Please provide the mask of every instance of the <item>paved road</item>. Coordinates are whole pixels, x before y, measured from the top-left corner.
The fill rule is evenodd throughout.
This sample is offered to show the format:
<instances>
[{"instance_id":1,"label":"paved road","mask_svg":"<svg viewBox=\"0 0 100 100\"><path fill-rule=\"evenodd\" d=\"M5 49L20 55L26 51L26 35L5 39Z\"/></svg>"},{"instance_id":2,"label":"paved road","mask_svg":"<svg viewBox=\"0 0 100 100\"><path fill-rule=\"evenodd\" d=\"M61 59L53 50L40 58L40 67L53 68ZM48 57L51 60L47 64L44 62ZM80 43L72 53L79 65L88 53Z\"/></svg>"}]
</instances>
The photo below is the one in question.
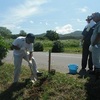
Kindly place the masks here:
<instances>
[{"instance_id":1,"label":"paved road","mask_svg":"<svg viewBox=\"0 0 100 100\"><path fill-rule=\"evenodd\" d=\"M77 64L79 66L78 71L80 70L81 66L81 54L73 54L59 53L51 53L51 67L52 69L56 69L56 71L64 73L68 73L69 71L68 70L68 66L67 68L68 64ZM34 52L33 54L35 58L37 65L39 69L44 69L48 70L48 63L49 53L47 52ZM7 55L7 56L3 61L7 63L13 63L13 53L14 52L10 51L9 52ZM23 60L23 63L22 64L26 66L28 66L27 62Z\"/></svg>"}]
</instances>

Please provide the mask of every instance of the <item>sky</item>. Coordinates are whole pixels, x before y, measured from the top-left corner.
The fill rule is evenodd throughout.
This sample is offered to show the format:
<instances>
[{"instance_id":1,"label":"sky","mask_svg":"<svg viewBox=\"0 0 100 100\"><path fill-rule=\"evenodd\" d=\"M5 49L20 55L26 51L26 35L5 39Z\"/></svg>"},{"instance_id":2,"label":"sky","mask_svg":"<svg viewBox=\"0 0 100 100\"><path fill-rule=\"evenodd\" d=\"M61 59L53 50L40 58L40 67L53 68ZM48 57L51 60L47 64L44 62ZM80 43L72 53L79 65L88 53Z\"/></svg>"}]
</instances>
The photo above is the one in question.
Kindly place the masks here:
<instances>
[{"instance_id":1,"label":"sky","mask_svg":"<svg viewBox=\"0 0 100 100\"><path fill-rule=\"evenodd\" d=\"M47 30L51 30L55 31L60 34L67 34L76 31L82 31L87 23L85 19L86 19L88 15L90 15L95 12L100 12L100 0L0 0L0 27L6 27L8 30L9 28L13 35L14 34L19 34L21 30L23 30L27 33L39 34L46 33Z\"/></svg>"}]
</instances>

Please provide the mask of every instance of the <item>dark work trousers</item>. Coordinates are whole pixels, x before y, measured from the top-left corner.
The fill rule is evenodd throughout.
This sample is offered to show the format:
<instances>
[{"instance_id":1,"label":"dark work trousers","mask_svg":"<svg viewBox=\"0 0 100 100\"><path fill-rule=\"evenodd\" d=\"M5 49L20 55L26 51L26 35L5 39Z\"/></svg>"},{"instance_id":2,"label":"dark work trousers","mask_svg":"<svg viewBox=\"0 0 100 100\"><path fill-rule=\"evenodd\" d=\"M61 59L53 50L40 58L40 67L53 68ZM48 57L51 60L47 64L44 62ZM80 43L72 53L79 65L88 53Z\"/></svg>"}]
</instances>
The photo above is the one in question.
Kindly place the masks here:
<instances>
[{"instance_id":1,"label":"dark work trousers","mask_svg":"<svg viewBox=\"0 0 100 100\"><path fill-rule=\"evenodd\" d=\"M89 70L93 70L92 56L92 54L89 50L89 48L90 44L86 41L84 41L82 49L82 64L81 62L82 66L82 69L85 69L87 65L88 62L88 66Z\"/></svg>"}]
</instances>

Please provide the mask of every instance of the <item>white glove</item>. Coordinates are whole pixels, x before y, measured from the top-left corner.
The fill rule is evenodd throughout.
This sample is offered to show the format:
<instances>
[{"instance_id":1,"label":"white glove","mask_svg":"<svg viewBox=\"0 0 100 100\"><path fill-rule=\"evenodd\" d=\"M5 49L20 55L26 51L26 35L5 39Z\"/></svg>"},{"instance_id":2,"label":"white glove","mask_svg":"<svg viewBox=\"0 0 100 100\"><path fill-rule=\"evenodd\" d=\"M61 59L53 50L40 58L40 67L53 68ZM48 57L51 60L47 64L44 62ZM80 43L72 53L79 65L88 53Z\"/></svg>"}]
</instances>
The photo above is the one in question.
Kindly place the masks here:
<instances>
[{"instance_id":1,"label":"white glove","mask_svg":"<svg viewBox=\"0 0 100 100\"><path fill-rule=\"evenodd\" d=\"M92 50L93 46L91 44L89 47L89 51L92 52Z\"/></svg>"},{"instance_id":2,"label":"white glove","mask_svg":"<svg viewBox=\"0 0 100 100\"><path fill-rule=\"evenodd\" d=\"M98 48L98 45L95 45L96 48Z\"/></svg>"},{"instance_id":3,"label":"white glove","mask_svg":"<svg viewBox=\"0 0 100 100\"><path fill-rule=\"evenodd\" d=\"M32 64L32 62L33 61L29 60L29 63Z\"/></svg>"}]
</instances>

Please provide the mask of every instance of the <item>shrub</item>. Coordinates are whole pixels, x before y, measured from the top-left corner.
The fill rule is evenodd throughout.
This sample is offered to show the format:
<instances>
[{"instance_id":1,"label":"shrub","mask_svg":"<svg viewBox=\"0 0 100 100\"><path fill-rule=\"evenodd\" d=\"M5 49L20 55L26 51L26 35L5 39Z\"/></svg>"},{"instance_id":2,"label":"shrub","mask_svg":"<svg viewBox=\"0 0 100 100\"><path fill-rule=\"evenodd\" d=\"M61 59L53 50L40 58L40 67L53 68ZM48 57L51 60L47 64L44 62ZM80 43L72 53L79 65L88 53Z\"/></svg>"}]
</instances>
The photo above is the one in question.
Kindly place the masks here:
<instances>
[{"instance_id":1,"label":"shrub","mask_svg":"<svg viewBox=\"0 0 100 100\"><path fill-rule=\"evenodd\" d=\"M5 56L6 57L8 50L8 45L6 41L5 42L4 38L0 36L0 64L2 60Z\"/></svg>"},{"instance_id":2,"label":"shrub","mask_svg":"<svg viewBox=\"0 0 100 100\"><path fill-rule=\"evenodd\" d=\"M43 45L41 42L36 42L34 45L34 51L43 51L44 50Z\"/></svg>"},{"instance_id":3,"label":"shrub","mask_svg":"<svg viewBox=\"0 0 100 100\"><path fill-rule=\"evenodd\" d=\"M64 47L63 43L60 42L60 41L56 41L53 43L52 52L63 52L64 51Z\"/></svg>"},{"instance_id":4,"label":"shrub","mask_svg":"<svg viewBox=\"0 0 100 100\"><path fill-rule=\"evenodd\" d=\"M12 46L12 42L15 40L10 38L8 39L7 40L6 38L5 43L6 41L9 47L9 50L13 50Z\"/></svg>"}]
</instances>

